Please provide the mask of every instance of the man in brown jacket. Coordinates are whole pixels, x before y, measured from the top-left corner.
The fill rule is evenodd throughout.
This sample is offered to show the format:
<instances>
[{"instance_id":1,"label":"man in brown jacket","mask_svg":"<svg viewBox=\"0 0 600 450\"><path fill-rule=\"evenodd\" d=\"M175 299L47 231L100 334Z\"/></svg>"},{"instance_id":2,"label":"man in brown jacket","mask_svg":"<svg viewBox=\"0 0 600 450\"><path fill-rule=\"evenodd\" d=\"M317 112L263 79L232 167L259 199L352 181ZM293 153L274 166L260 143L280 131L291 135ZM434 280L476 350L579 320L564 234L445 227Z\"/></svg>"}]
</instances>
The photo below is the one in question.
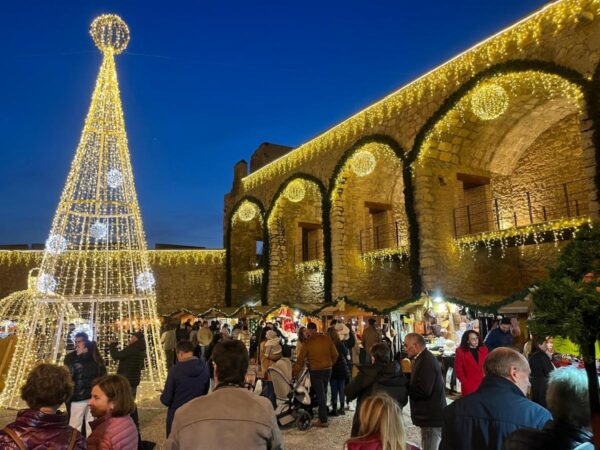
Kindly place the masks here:
<instances>
[{"instance_id":1,"label":"man in brown jacket","mask_svg":"<svg viewBox=\"0 0 600 450\"><path fill-rule=\"evenodd\" d=\"M212 393L192 400L177 409L171 433L164 445L164 450L197 450L208 449L231 450L283 450L284 444L273 408L269 400L246 389L243 385L249 362L248 353L244 344L238 340L224 340L216 345L212 355L212 362L216 387Z\"/></svg>"},{"instance_id":2,"label":"man in brown jacket","mask_svg":"<svg viewBox=\"0 0 600 450\"><path fill-rule=\"evenodd\" d=\"M382 342L382 335L379 329L376 328L376 321L373 317L368 320L369 325L363 330L361 341L365 352L365 356L364 361L360 361L364 365L368 365L372 364L371 349L374 345Z\"/></svg>"},{"instance_id":3,"label":"man in brown jacket","mask_svg":"<svg viewBox=\"0 0 600 450\"><path fill-rule=\"evenodd\" d=\"M304 343L298 356L296 364L294 366L294 373L296 376L304 366L305 360L310 372L310 380L317 396L319 420L314 425L318 427L328 427L326 395L327 386L331 373L331 369L338 357L338 353L332 340L326 335L322 333L318 333L316 324L311 322L307 326L309 337Z\"/></svg>"}]
</instances>

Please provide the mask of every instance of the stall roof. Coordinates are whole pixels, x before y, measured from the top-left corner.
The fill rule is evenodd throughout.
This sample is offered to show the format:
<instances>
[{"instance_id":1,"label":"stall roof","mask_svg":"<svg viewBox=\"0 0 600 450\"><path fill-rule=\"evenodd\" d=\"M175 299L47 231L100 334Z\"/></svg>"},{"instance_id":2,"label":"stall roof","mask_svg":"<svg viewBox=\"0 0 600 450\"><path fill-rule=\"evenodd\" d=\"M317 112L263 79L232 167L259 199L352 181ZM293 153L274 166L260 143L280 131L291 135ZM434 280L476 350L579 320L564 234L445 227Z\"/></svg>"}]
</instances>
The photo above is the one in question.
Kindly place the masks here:
<instances>
[{"instance_id":1,"label":"stall roof","mask_svg":"<svg viewBox=\"0 0 600 450\"><path fill-rule=\"evenodd\" d=\"M518 301L505 305L498 309L498 313L502 314L519 313L526 313L532 310L533 306L531 301L531 297L529 297L524 300Z\"/></svg>"}]
</instances>

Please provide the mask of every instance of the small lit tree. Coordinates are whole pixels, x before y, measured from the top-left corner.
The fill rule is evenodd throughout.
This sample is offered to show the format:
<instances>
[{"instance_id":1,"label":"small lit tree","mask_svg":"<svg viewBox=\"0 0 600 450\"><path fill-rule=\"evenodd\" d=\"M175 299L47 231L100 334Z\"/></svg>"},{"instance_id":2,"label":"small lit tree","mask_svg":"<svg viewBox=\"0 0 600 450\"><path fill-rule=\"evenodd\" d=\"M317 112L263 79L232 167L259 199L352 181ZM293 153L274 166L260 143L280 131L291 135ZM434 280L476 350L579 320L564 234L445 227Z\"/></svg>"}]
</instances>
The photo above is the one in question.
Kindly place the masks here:
<instances>
[{"instance_id":1,"label":"small lit tree","mask_svg":"<svg viewBox=\"0 0 600 450\"><path fill-rule=\"evenodd\" d=\"M600 336L600 289L597 281L600 274L600 227L594 226L580 231L574 239L563 251L556 266L550 270L548 281L542 282L532 295L534 307L534 317L529 323L532 333L544 336L559 336L570 340L579 346L584 362L589 384L589 395L594 442L596 446L600 446L600 406L599 387L595 361L596 357L595 344Z\"/></svg>"}]
</instances>

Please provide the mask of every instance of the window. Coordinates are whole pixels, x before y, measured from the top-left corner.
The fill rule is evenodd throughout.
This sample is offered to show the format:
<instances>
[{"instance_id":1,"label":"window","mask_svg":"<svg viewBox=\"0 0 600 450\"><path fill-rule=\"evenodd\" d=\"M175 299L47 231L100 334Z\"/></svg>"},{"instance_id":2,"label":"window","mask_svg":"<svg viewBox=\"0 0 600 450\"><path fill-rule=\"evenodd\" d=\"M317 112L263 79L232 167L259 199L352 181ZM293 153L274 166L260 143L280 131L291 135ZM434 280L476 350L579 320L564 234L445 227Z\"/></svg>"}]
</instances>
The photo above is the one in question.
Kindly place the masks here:
<instances>
[{"instance_id":1,"label":"window","mask_svg":"<svg viewBox=\"0 0 600 450\"><path fill-rule=\"evenodd\" d=\"M295 259L296 263L320 259L323 259L323 248L322 241L323 243L322 225L319 223L299 223L299 245L296 246L297 251L296 252Z\"/></svg>"}]
</instances>

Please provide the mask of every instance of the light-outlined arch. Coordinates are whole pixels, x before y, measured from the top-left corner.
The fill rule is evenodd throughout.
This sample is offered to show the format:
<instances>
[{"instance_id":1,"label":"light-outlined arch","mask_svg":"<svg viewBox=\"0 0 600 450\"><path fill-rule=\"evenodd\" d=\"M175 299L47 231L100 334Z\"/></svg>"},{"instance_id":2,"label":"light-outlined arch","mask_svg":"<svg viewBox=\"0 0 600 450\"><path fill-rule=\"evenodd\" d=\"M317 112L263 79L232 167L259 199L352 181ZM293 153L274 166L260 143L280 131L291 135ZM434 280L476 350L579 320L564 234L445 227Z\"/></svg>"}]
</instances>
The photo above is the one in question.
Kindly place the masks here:
<instances>
[{"instance_id":1,"label":"light-outlined arch","mask_svg":"<svg viewBox=\"0 0 600 450\"><path fill-rule=\"evenodd\" d=\"M235 204L230 213L227 222L227 226L225 239L226 253L226 267L225 306L232 306L232 257L231 242L234 223L239 209L244 203L248 202L256 206L258 214L257 218L259 219L262 228L263 248L263 255L266 255L266 263L263 263L263 275L261 291L261 304L267 304L266 289L268 282L268 263L269 237L266 222L266 212L263 203L257 198L253 196L244 196Z\"/></svg>"},{"instance_id":2,"label":"light-outlined arch","mask_svg":"<svg viewBox=\"0 0 600 450\"><path fill-rule=\"evenodd\" d=\"M420 252L419 245L419 226L414 208L414 191L413 180L407 165L407 153L397 141L393 137L382 134L373 134L357 140L344 152L338 161L330 177L328 195L331 207L333 206L332 199L338 187L338 180L340 175L347 165L354 154L364 148L374 145L379 145L384 146L390 149L396 157L402 166L401 170L402 174L404 205L408 228L409 248L410 257L409 260L409 266L411 285L411 293L414 298L420 295L422 282L421 281L419 256Z\"/></svg>"},{"instance_id":3,"label":"light-outlined arch","mask_svg":"<svg viewBox=\"0 0 600 450\"><path fill-rule=\"evenodd\" d=\"M289 184L296 180L303 180L314 185L318 192L321 199L321 220L323 232L323 296L326 303L331 301L331 282L332 278L331 271L331 234L329 210L330 212L329 198L327 194L327 189L321 180L313 175L300 172L292 175L285 180L279 187L273 196L265 215L265 225L267 234L269 234L269 222L272 218L275 212L279 202ZM269 247L269 252L267 258L267 266L265 273L270 272L270 254L271 248ZM269 276L262 287L268 292L270 276Z\"/></svg>"}]
</instances>

